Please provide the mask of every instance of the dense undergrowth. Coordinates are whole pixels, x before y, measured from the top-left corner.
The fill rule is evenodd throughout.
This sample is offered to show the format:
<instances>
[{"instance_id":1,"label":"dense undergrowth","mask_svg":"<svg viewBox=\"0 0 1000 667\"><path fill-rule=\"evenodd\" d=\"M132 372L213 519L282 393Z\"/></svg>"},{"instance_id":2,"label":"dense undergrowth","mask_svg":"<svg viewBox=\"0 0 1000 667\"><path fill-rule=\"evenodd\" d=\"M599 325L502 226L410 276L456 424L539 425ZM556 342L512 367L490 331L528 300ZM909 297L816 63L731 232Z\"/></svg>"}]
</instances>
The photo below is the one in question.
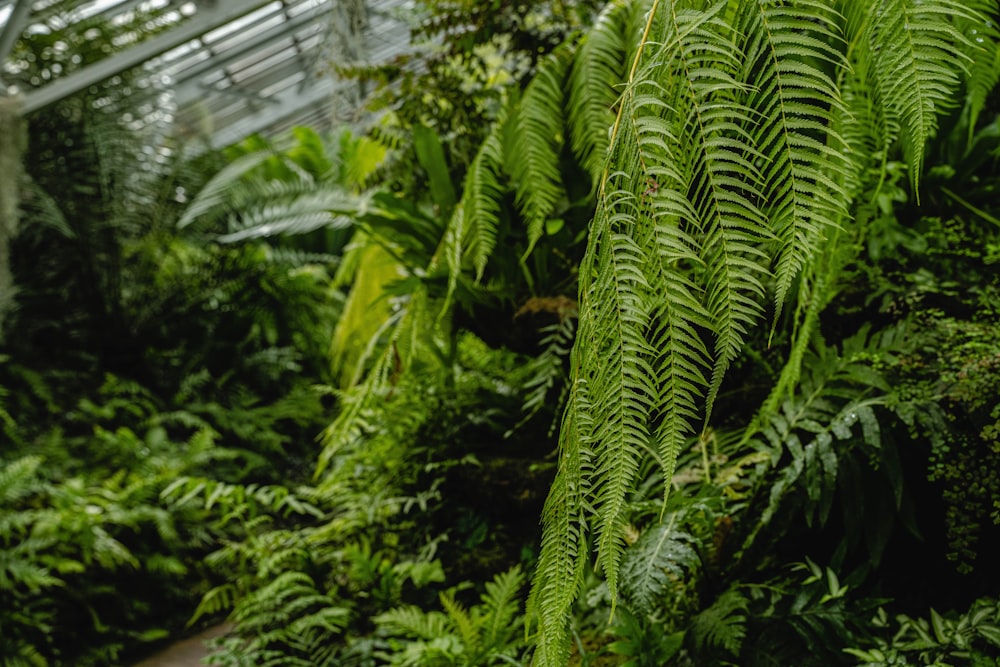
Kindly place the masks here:
<instances>
[{"instance_id":1,"label":"dense undergrowth","mask_svg":"<svg viewBox=\"0 0 1000 667\"><path fill-rule=\"evenodd\" d=\"M630 52L622 34L643 22L642 2L568 8L559 2L476 14L468 33L463 6L425 2L423 33L447 37L420 73L386 66L342 73L378 83L373 105L391 111L365 136L298 129L275 143L259 137L190 162L173 146L157 171L143 173L118 146L136 141L110 112L93 112L85 96L32 119L20 235L13 250L19 307L5 324L0 374L0 663L7 665L125 665L188 629L229 619L235 630L217 642L209 665L506 665L532 662L540 607L526 604L542 538L539 520L556 471L560 422L576 369L569 360L578 325L578 274L597 197L602 135L613 121L615 64ZM1000 226L995 207L1000 134L995 43L927 143L923 172L914 172L902 140L876 147L823 290L793 298L771 330L752 330L720 386L710 424L685 440L672 477L655 446L644 447L621 513L625 525L616 597L587 558L569 623L570 664L646 666L995 665L1000 656L1000 305ZM826 301L802 347L797 342L810 295ZM800 351L802 372L789 383L783 368Z\"/></svg>"}]
</instances>

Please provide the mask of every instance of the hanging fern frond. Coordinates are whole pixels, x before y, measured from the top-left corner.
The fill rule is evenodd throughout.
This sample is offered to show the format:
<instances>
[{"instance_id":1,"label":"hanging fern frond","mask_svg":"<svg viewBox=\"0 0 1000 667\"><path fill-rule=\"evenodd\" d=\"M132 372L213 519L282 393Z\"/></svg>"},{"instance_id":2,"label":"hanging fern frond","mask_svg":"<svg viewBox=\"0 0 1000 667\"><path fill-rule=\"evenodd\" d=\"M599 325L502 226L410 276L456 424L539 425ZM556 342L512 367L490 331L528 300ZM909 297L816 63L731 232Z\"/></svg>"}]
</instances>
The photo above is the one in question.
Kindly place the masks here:
<instances>
[{"instance_id":1,"label":"hanging fern frond","mask_svg":"<svg viewBox=\"0 0 1000 667\"><path fill-rule=\"evenodd\" d=\"M499 178L502 169L503 153L499 130L487 137L470 167L465 183L465 187L461 204L463 211L462 217L463 245L467 250L475 270L477 280L481 280L491 253L496 245L500 208L499 202L502 190Z\"/></svg>"},{"instance_id":2,"label":"hanging fern frond","mask_svg":"<svg viewBox=\"0 0 1000 667\"><path fill-rule=\"evenodd\" d=\"M597 205L580 271L578 326L556 478L544 511L545 530L531 598L540 633L537 663L560 667L567 659L569 612L578 590L590 534L613 601L617 595L624 545L626 498L634 483L641 455L656 446L668 481L679 451L700 424L707 424L726 372L769 306L778 314L786 300L798 299L789 361L768 404L779 407L798 384L799 370L822 311L837 288L831 277L850 253L850 211L864 176L876 171L899 135L915 182L923 161L923 147L964 76L968 40L955 26L957 20L984 18L956 0L885 0L872 4L826 0L654 0L639 31L630 30L629 3L614 3L580 43L570 80L570 119L573 151L599 179ZM834 468L817 443L811 497L821 517L825 515ZM624 54L634 54L606 145L592 130L608 120L607 102Z\"/></svg>"},{"instance_id":3,"label":"hanging fern frond","mask_svg":"<svg viewBox=\"0 0 1000 667\"><path fill-rule=\"evenodd\" d=\"M871 10L866 32L867 46L874 65L870 73L875 77L872 83L879 96L879 102L899 120L903 150L910 169L911 186L916 193L923 163L925 143L936 133L938 114L954 106L960 81L972 61L967 54L971 46L969 39L955 27L955 18L971 21L981 20L966 3L955 0L937 0L930 2L915 0L882 0Z\"/></svg>"},{"instance_id":4,"label":"hanging fern frond","mask_svg":"<svg viewBox=\"0 0 1000 667\"><path fill-rule=\"evenodd\" d=\"M528 610L538 627L536 661L542 665L564 665L568 659L570 644L569 626L571 609L581 589L589 553L589 522L585 508L589 490L589 472L593 469L591 452L581 446L581 434L594 428L590 422L591 408L586 385L580 384L575 388L563 418L560 435L560 448L557 472L543 507L544 527L538 564L528 603ZM575 368L577 360L575 351L570 362Z\"/></svg>"},{"instance_id":5,"label":"hanging fern frond","mask_svg":"<svg viewBox=\"0 0 1000 667\"><path fill-rule=\"evenodd\" d=\"M721 3L703 14L673 11L667 35L676 41L675 47L657 56L677 71L675 122L682 121L675 134L683 140L682 149L674 153L688 159L686 173L690 210L696 217L688 222L703 236L701 256L705 264L705 305L712 319L715 338L715 359L706 404L706 422L726 370L741 348L746 334L762 315L765 290L762 280L768 272L769 257L759 246L772 236L758 204L763 198L760 174L754 163L757 155L745 148L752 138L743 129L758 119L754 109L739 101L747 89L737 78L745 55L732 48L733 30L716 15L725 7ZM664 67L657 64L651 74Z\"/></svg>"},{"instance_id":6,"label":"hanging fern frond","mask_svg":"<svg viewBox=\"0 0 1000 667\"><path fill-rule=\"evenodd\" d=\"M1000 81L1000 30L994 21L989 18L996 15L998 7L996 0L970 0L965 4L976 11L977 15L974 20L958 21L958 27L969 38L969 43L973 48L969 54L973 61L970 67L966 97L967 148L971 148L977 127L979 116L986 105L987 97Z\"/></svg>"},{"instance_id":7,"label":"hanging fern frond","mask_svg":"<svg viewBox=\"0 0 1000 667\"><path fill-rule=\"evenodd\" d=\"M564 196L559 167L560 153L564 142L563 131L565 124L563 117L564 84L571 60L569 45L565 45L546 57L539 66L536 74L522 96L514 121L516 129L512 143L511 154L507 156L511 163L515 182L516 202L527 223L528 245L525 256L529 255L544 231L544 224L554 211L559 201Z\"/></svg>"},{"instance_id":8,"label":"hanging fern frond","mask_svg":"<svg viewBox=\"0 0 1000 667\"><path fill-rule=\"evenodd\" d=\"M448 271L448 288L446 298L441 310L442 314L450 308L461 275L467 260L471 262L477 281L482 279L490 256L496 244L503 187L500 181L503 159L502 129L506 121L504 116L494 127L481 146L470 166L465 178L462 196L449 219L436 255L432 262L432 268L441 264L442 260Z\"/></svg>"},{"instance_id":9,"label":"hanging fern frond","mask_svg":"<svg viewBox=\"0 0 1000 667\"><path fill-rule=\"evenodd\" d=\"M746 128L760 157L761 193L771 228L777 238L775 257L775 300L779 309L787 299L792 282L828 232L846 219L849 197L841 182L851 168L845 155L845 142L828 123L830 113L845 112L834 79L821 67L825 65L839 70L846 64L838 46L842 44L834 10L824 3L810 0L782 4L760 0L743 4L740 33L746 36L745 55L746 81L752 90L748 103L753 112L753 124ZM776 123L758 123L757 118L776 119Z\"/></svg>"},{"instance_id":10,"label":"hanging fern frond","mask_svg":"<svg viewBox=\"0 0 1000 667\"><path fill-rule=\"evenodd\" d=\"M575 56L570 77L569 108L569 126L573 152L597 183L603 171L608 145L608 130L615 118L612 108L621 93L617 88L627 77L627 60L631 45L631 16L636 5L648 6L648 2L634 2L630 0L616 0L609 3L598 16L593 26L583 38Z\"/></svg>"}]
</instances>

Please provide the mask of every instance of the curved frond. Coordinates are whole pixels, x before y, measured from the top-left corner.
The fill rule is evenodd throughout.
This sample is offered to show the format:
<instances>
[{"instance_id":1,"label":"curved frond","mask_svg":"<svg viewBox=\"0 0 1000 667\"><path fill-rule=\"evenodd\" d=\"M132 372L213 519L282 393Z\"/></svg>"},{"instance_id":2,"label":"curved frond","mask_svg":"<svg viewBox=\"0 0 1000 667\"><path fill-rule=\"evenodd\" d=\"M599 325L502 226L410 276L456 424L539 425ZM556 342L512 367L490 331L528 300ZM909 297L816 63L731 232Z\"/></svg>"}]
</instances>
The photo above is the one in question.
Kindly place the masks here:
<instances>
[{"instance_id":1,"label":"curved frond","mask_svg":"<svg viewBox=\"0 0 1000 667\"><path fill-rule=\"evenodd\" d=\"M846 218L849 196L841 183L850 169L844 150L846 143L829 124L830 113L845 111L835 82L825 69L840 70L847 65L837 46L842 44L835 12L824 1L798 0L786 3L759 0L745 3L739 31L748 39L744 47L746 80L752 92L747 102L754 114L754 124L747 129L760 156L761 190L770 226L778 240L775 262L775 299L779 310L787 298L792 283L827 232Z\"/></svg>"},{"instance_id":2,"label":"curved frond","mask_svg":"<svg viewBox=\"0 0 1000 667\"><path fill-rule=\"evenodd\" d=\"M284 234L304 234L322 228L344 228L352 226L355 221L355 217L342 213L357 211L361 208L355 198L337 193L318 192L310 195L306 195L287 202L276 202L243 212L241 218L235 226L236 230L216 238L221 243L234 243L251 239L271 237Z\"/></svg>"},{"instance_id":3,"label":"curved frond","mask_svg":"<svg viewBox=\"0 0 1000 667\"><path fill-rule=\"evenodd\" d=\"M197 194L178 221L176 225L178 229L183 229L206 217L214 218L229 199L231 187L247 174L265 161L273 157L274 153L269 150L265 150L252 153L239 157L216 174Z\"/></svg>"},{"instance_id":4,"label":"curved frond","mask_svg":"<svg viewBox=\"0 0 1000 667\"><path fill-rule=\"evenodd\" d=\"M874 64L872 72L880 103L899 119L903 149L910 169L911 184L915 193L924 158L924 145L936 132L938 114L955 105L955 94L964 70L971 62L966 52L970 40L955 27L954 19L976 20L976 14L963 2L956 0L937 0L930 2L915 0L882 0L871 13L866 36Z\"/></svg>"},{"instance_id":5,"label":"curved frond","mask_svg":"<svg viewBox=\"0 0 1000 667\"><path fill-rule=\"evenodd\" d=\"M633 6L640 3L629 0L615 0L607 5L581 42L572 66L569 95L569 127L574 154L597 182L603 170L608 146L608 131L615 118L613 107L620 94L618 88L627 76L627 59L631 44L629 27Z\"/></svg>"},{"instance_id":6,"label":"curved frond","mask_svg":"<svg viewBox=\"0 0 1000 667\"><path fill-rule=\"evenodd\" d=\"M466 260L470 260L476 272L476 279L481 281L490 256L496 243L499 221L502 188L499 178L502 170L503 148L501 139L505 118L501 118L487 137L472 162L466 175L462 196L449 219L432 266L437 264L441 255L448 270L448 287L446 299L441 309L442 314L449 308Z\"/></svg>"},{"instance_id":7,"label":"curved frond","mask_svg":"<svg viewBox=\"0 0 1000 667\"><path fill-rule=\"evenodd\" d=\"M563 95L564 83L571 60L571 51L565 46L551 53L539 66L535 76L525 91L514 119L515 129L510 159L516 184L516 203L527 221L528 243L527 256L543 233L545 221L554 211L560 199L564 197L559 166L560 151L564 142Z\"/></svg>"}]
</instances>

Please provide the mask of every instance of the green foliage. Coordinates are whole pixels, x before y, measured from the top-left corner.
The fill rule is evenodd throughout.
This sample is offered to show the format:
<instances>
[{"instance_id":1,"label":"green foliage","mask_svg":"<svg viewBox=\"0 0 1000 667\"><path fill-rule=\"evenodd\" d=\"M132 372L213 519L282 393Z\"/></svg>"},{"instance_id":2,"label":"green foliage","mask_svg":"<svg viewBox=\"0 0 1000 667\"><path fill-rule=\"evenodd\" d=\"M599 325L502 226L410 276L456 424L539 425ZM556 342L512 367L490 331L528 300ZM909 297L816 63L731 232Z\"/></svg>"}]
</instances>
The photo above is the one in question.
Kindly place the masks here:
<instances>
[{"instance_id":1,"label":"green foliage","mask_svg":"<svg viewBox=\"0 0 1000 667\"><path fill-rule=\"evenodd\" d=\"M668 481L684 444L700 419L709 420L726 372L765 313L768 276L774 271L774 306L779 313L796 277L801 275L800 298L812 300L796 334L795 348L774 396L793 389L819 310L829 301L829 287L824 273L842 265L833 238L847 221L857 175L873 164L838 99L846 92L864 97L883 119L899 126L913 184L919 179L925 145L964 74L964 64L976 46L954 26L950 14L977 21L975 11L947 3L884 3L875 8L854 4L847 8L847 35L832 6L820 2L720 3L653 2L644 27L627 38L638 46L614 122L586 254L580 268L580 318L569 401L561 435L559 471L545 513L546 529L533 596L540 629L539 664L560 665L567 659L569 606L578 594L589 532L613 599L617 596L629 494L645 450L656 447ZM807 487L822 516L829 502L834 463L822 437L808 455L826 471L810 466ZM920 28L908 51L883 48L889 35L911 36L905 25ZM870 69L849 69L870 60Z\"/></svg>"},{"instance_id":2,"label":"green foliage","mask_svg":"<svg viewBox=\"0 0 1000 667\"><path fill-rule=\"evenodd\" d=\"M683 645L684 631L666 634L659 625L647 619L643 620L623 610L611 629L617 639L606 646L607 650L616 655L629 658L622 664L631 667L653 667L666 664L677 655Z\"/></svg>"},{"instance_id":3,"label":"green foliage","mask_svg":"<svg viewBox=\"0 0 1000 667\"><path fill-rule=\"evenodd\" d=\"M516 567L487 582L479 603L467 609L456 598L455 591L441 593L439 600L444 612L425 612L416 607L402 607L385 612L374 619L381 633L389 638L389 647L393 651L382 656L390 665L403 666L440 665L485 666L508 664L525 664L517 660L523 653L522 619L518 614L520 589L524 586L524 575Z\"/></svg>"},{"instance_id":4,"label":"green foliage","mask_svg":"<svg viewBox=\"0 0 1000 667\"><path fill-rule=\"evenodd\" d=\"M717 648L734 657L738 656L746 636L747 628L749 600L738 590L730 589L719 596L712 605L704 609L692 619L689 631L697 650L710 651Z\"/></svg>"},{"instance_id":5,"label":"green foliage","mask_svg":"<svg viewBox=\"0 0 1000 667\"><path fill-rule=\"evenodd\" d=\"M683 514L676 512L665 517L661 523L646 530L638 540L626 550L622 564L622 599L639 616L656 616L665 600L680 597L677 593L700 571L701 564L694 537L682 529Z\"/></svg>"},{"instance_id":6,"label":"green foliage","mask_svg":"<svg viewBox=\"0 0 1000 667\"><path fill-rule=\"evenodd\" d=\"M237 602L231 617L244 633L241 638L220 641L222 649L207 659L208 664L225 665L330 665L331 639L342 631L349 617L349 610L338 605L336 600L322 593L307 574L291 571L276 575L274 579Z\"/></svg>"},{"instance_id":7,"label":"green foliage","mask_svg":"<svg viewBox=\"0 0 1000 667\"><path fill-rule=\"evenodd\" d=\"M891 620L884 609L880 607L871 625L877 634L875 640L877 648L865 649L850 648L845 651L858 659L857 667L879 667L891 665L951 665L955 664L984 665L994 664L1000 653L1000 614L995 600L983 598L974 602L967 612L946 618L931 608L929 621L923 618L914 619L901 613Z\"/></svg>"}]
</instances>

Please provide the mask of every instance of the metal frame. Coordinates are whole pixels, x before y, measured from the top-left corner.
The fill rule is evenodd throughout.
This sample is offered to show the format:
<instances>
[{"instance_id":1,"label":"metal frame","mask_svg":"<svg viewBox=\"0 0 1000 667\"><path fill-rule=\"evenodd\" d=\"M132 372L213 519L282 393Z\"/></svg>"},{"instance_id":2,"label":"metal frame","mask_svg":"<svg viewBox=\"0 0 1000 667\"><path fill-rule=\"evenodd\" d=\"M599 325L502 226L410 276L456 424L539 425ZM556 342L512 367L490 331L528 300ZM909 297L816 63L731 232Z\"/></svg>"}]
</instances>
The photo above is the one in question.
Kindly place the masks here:
<instances>
[{"instance_id":1,"label":"metal frame","mask_svg":"<svg viewBox=\"0 0 1000 667\"><path fill-rule=\"evenodd\" d=\"M198 3L197 19L188 21L177 27L38 89L27 92L24 96L24 112L29 113L57 101L142 63L236 20L249 12L269 4L272 0L215 0L207 3L203 1Z\"/></svg>"},{"instance_id":2,"label":"metal frame","mask_svg":"<svg viewBox=\"0 0 1000 667\"><path fill-rule=\"evenodd\" d=\"M172 105L162 111L175 119L179 133L204 125L212 128L209 145L222 148L253 133L288 127L302 121L331 125L335 110L334 99L346 91L346 84L315 75L321 62L337 55L354 59L372 56L379 61L408 48L408 31L400 21L389 18L388 10L401 6L404 0L365 0L366 20L344 27L352 31L349 39L336 21L345 21L344 0L166 0L163 7L154 9L155 14L175 17L176 25L87 67L23 92L23 113L31 113L123 72L135 69L137 77L156 82L134 95L171 92ZM52 10L44 0L0 0L0 8L13 7L7 21L0 25L0 57L6 57L25 30L34 24L53 21ZM82 6L82 17L114 20L143 7L148 0L122 0L110 7L96 1ZM361 44L364 53L344 53Z\"/></svg>"},{"instance_id":3,"label":"metal frame","mask_svg":"<svg viewBox=\"0 0 1000 667\"><path fill-rule=\"evenodd\" d=\"M16 41L20 36L28 23L31 10L31 0L14 0L11 12L6 21L0 29L0 62L7 59ZM0 74L0 95L5 95L7 87Z\"/></svg>"}]
</instances>

